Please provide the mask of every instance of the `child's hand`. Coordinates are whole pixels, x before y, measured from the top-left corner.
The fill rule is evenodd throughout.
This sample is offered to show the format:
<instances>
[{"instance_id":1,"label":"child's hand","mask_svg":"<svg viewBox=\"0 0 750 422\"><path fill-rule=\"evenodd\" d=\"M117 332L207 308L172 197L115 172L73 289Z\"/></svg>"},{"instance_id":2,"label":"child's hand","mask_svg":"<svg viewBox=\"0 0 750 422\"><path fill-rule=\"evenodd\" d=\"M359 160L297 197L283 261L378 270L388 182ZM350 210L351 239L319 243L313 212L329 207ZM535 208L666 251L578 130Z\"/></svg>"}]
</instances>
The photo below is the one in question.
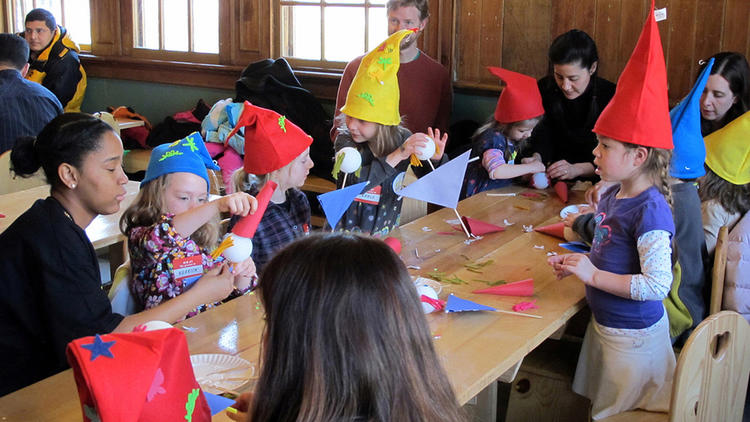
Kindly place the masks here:
<instances>
[{"instance_id":1,"label":"child's hand","mask_svg":"<svg viewBox=\"0 0 750 422\"><path fill-rule=\"evenodd\" d=\"M532 158L525 158L521 160L523 164L529 164L531 167L531 173L536 173L545 172L546 170L545 166L544 165L541 161L536 160ZM530 160L526 162L523 161L526 160Z\"/></svg>"},{"instance_id":2,"label":"child's hand","mask_svg":"<svg viewBox=\"0 0 750 422\"><path fill-rule=\"evenodd\" d=\"M239 396L231 407L237 410L237 412L232 412L228 410L224 413L232 420L237 421L243 421L243 422L247 420L247 413L253 398L253 392L247 392Z\"/></svg>"},{"instance_id":3,"label":"child's hand","mask_svg":"<svg viewBox=\"0 0 750 422\"><path fill-rule=\"evenodd\" d=\"M448 135L449 134L445 133L441 136L440 130L429 127L427 130L427 135L434 140L436 147L436 152L431 159L437 161L441 160L445 151L445 147L447 143Z\"/></svg>"},{"instance_id":4,"label":"child's hand","mask_svg":"<svg viewBox=\"0 0 750 422\"><path fill-rule=\"evenodd\" d=\"M254 213L257 209L257 200L252 196L244 192L238 192L232 194L226 195L216 200L220 212L227 212L233 215L245 216L249 213Z\"/></svg>"},{"instance_id":5,"label":"child's hand","mask_svg":"<svg viewBox=\"0 0 750 422\"><path fill-rule=\"evenodd\" d=\"M412 154L417 154L417 150L426 146L427 139L427 135L420 133L415 133L410 136L402 145L397 148L386 157L386 162L393 167L396 167L401 161L409 159Z\"/></svg>"},{"instance_id":6,"label":"child's hand","mask_svg":"<svg viewBox=\"0 0 750 422\"><path fill-rule=\"evenodd\" d=\"M575 275L587 285L593 283L594 273L598 270L591 262L588 256L584 254L577 253L565 255L561 267L562 270Z\"/></svg>"},{"instance_id":7,"label":"child's hand","mask_svg":"<svg viewBox=\"0 0 750 422\"><path fill-rule=\"evenodd\" d=\"M558 280L568 276L572 274L571 272L567 271L563 268L563 264L566 258L569 254L563 255L555 255L548 257L547 261L550 266L552 266L553 272Z\"/></svg>"},{"instance_id":8,"label":"child's hand","mask_svg":"<svg viewBox=\"0 0 750 422\"><path fill-rule=\"evenodd\" d=\"M199 289L200 296L203 300L203 303L211 303L218 302L228 297L234 288L234 276L229 269L228 264L224 263L213 268L204 274L196 283L193 289Z\"/></svg>"},{"instance_id":9,"label":"child's hand","mask_svg":"<svg viewBox=\"0 0 750 422\"><path fill-rule=\"evenodd\" d=\"M236 289L240 291L246 290L250 285L253 279L256 274L256 267L252 258L249 258L244 261L239 263L235 263L233 269L235 284Z\"/></svg>"}]
</instances>

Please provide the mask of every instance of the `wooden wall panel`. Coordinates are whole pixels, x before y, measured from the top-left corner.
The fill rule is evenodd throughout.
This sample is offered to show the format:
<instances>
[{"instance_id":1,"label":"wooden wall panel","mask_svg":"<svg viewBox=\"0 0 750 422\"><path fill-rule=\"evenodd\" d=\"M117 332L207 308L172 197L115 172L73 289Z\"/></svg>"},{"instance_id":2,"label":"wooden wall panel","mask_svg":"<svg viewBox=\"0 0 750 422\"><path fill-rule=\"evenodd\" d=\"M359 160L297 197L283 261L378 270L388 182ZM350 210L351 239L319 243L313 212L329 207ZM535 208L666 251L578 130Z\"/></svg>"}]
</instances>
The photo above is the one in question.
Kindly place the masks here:
<instances>
[{"instance_id":1,"label":"wooden wall panel","mask_svg":"<svg viewBox=\"0 0 750 422\"><path fill-rule=\"evenodd\" d=\"M120 3L116 0L99 0L90 2L91 29L92 41L91 49L93 54L100 55L108 55L121 54L120 47L121 49L121 28L111 22L113 18L115 22L120 21Z\"/></svg>"},{"instance_id":2,"label":"wooden wall panel","mask_svg":"<svg viewBox=\"0 0 750 422\"><path fill-rule=\"evenodd\" d=\"M726 0L724 22L725 24L722 38L722 49L725 50L745 52L748 50L748 32L750 29L750 1L746 0Z\"/></svg>"},{"instance_id":3,"label":"wooden wall panel","mask_svg":"<svg viewBox=\"0 0 750 422\"><path fill-rule=\"evenodd\" d=\"M458 5L454 32L456 86L495 90L500 89L482 68L488 64L495 64L539 78L547 73L547 50L552 40L560 34L574 28L583 30L590 34L597 43L600 59L600 76L613 81L617 80L635 46L650 7L650 0L456 0ZM750 0L656 0L656 9L667 7L667 20L658 23L667 67L670 101L676 104L690 89L695 79L699 60L721 51L738 51L750 57ZM499 56L500 62L490 63Z\"/></svg>"},{"instance_id":4,"label":"wooden wall panel","mask_svg":"<svg viewBox=\"0 0 750 422\"><path fill-rule=\"evenodd\" d=\"M551 41L549 35L549 29L551 25L551 0L505 0L503 38L505 42L502 49L502 66L509 69L536 77L544 76L547 63L546 52Z\"/></svg>"}]
</instances>

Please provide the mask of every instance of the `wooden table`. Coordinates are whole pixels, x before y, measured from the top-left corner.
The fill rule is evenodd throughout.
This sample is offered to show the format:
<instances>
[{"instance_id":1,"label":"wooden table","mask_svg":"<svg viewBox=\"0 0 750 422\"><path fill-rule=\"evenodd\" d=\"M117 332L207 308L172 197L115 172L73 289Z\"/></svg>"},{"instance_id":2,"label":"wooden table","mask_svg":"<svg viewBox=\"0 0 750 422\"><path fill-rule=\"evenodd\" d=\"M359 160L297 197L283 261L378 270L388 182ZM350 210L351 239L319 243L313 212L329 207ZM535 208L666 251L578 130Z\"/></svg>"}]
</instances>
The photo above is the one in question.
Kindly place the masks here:
<instances>
[{"instance_id":1,"label":"wooden table","mask_svg":"<svg viewBox=\"0 0 750 422\"><path fill-rule=\"evenodd\" d=\"M454 274L468 282L461 285L445 284L439 297L446 298L449 293L503 310L509 310L517 302L536 299L539 309L526 311L544 317L536 319L489 312L456 313L452 314L438 313L426 316L434 336L436 348L460 403L465 403L517 363L528 353L565 324L585 304L583 283L572 277L556 281L546 261L548 251L565 252L558 245L560 240L540 233L523 231L522 225L537 225L559 221L558 213L563 206L550 189L545 200L534 200L521 197L490 197L483 193L461 202L458 209L463 215L502 225L505 219L512 223L505 231L488 235L469 244L465 243L466 237L454 230L446 220L456 219L452 210L443 209L401 227L392 234L403 242L402 258L407 265L420 266L420 270L410 270L412 274L425 276L435 268L448 274ZM250 294L205 312L178 325L194 328L195 332L186 332L190 353L227 353L257 363L263 326L263 312L256 294ZM79 421L81 414L72 372L68 370L0 399L0 418L7 420L34 420ZM480 279L514 281L534 277L535 293L533 298L475 295L470 291L487 286ZM479 274L469 272L463 265L468 262L465 257L478 262L495 261ZM583 192L571 192L571 203L582 202ZM501 192L519 192L525 190L512 186ZM247 385L239 391L248 391L252 385ZM213 420L225 420L221 413ZM437 234L443 232L456 232L451 235Z\"/></svg>"},{"instance_id":2,"label":"wooden table","mask_svg":"<svg viewBox=\"0 0 750 422\"><path fill-rule=\"evenodd\" d=\"M125 186L127 193L120 205L120 210L114 214L97 216L85 230L95 249L109 247L111 271L124 262L125 256L123 245L125 238L119 230L119 220L125 210L133 201L139 190L140 182L130 180ZM4 231L18 217L32 206L36 200L46 198L50 192L50 185L45 185L0 196L0 213L5 215L5 218L0 218L0 232Z\"/></svg>"}]
</instances>

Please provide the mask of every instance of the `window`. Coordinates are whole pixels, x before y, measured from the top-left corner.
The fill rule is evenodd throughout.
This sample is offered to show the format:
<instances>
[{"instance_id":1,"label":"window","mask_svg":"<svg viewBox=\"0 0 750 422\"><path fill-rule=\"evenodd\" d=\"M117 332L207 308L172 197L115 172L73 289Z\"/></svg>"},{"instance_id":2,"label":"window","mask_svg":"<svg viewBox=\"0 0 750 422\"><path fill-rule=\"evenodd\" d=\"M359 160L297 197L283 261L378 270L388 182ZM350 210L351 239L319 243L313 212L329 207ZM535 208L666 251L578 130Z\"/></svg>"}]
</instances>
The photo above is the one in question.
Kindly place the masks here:
<instances>
[{"instance_id":1,"label":"window","mask_svg":"<svg viewBox=\"0 0 750 422\"><path fill-rule=\"evenodd\" d=\"M180 52L188 52L214 54L219 54L219 5L217 0L133 0L133 46L137 49L162 50Z\"/></svg>"},{"instance_id":2,"label":"window","mask_svg":"<svg viewBox=\"0 0 750 422\"><path fill-rule=\"evenodd\" d=\"M315 65L319 67L331 67L334 62L345 63L373 48L387 37L386 0L279 0L280 14L280 55L295 60L302 64Z\"/></svg>"},{"instance_id":3,"label":"window","mask_svg":"<svg viewBox=\"0 0 750 422\"><path fill-rule=\"evenodd\" d=\"M14 0L10 2L10 13L12 17L12 28L15 33L23 32L24 28L24 22L26 14L34 8L42 8L51 12L55 18L58 24L66 28L69 32L72 39L84 50L90 50L91 40L91 33L90 10L89 0Z\"/></svg>"}]
</instances>

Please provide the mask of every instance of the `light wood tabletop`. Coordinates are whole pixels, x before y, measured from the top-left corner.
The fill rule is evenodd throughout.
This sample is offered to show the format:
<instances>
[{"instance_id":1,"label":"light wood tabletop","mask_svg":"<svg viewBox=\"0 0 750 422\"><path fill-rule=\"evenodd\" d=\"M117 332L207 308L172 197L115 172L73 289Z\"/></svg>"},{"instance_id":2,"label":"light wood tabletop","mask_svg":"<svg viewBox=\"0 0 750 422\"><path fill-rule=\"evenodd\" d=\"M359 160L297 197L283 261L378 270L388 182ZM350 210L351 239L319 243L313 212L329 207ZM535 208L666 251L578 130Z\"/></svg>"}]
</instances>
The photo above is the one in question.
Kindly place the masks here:
<instances>
[{"instance_id":1,"label":"light wood tabletop","mask_svg":"<svg viewBox=\"0 0 750 422\"><path fill-rule=\"evenodd\" d=\"M439 357L461 404L465 403L512 367L528 353L565 324L585 303L583 284L574 277L556 280L546 262L548 252L565 253L558 245L562 240L535 232L525 232L522 225L533 226L559 221L559 212L564 206L549 189L542 198L508 197L494 197L481 193L460 203L457 210L463 215L503 226L506 219L511 224L502 232L490 234L467 244L466 237L451 226L456 218L452 210L444 209L404 225L391 234L403 243L401 256L412 274L428 277L428 273L437 270L464 280L465 284L443 283L440 299L446 299L451 294L502 310L510 310L517 302L535 300L540 309L524 311L543 317L539 319L491 312L434 313L427 316ZM190 353L220 353L236 355L254 363L258 363L259 347L263 329L263 311L257 296L251 293L178 324L187 336ZM5 420L76 421L82 419L72 371L68 370L0 399L0 417ZM486 281L504 280L510 282L533 277L535 286L533 297L518 297L472 294L472 290L487 287ZM490 260L491 264L482 268L480 273L471 272L464 265L470 262L486 262ZM583 192L571 192L571 203L582 202ZM491 192L521 192L527 190L516 187ZM247 391L253 387L251 382L238 390ZM222 413L213 420L226 420Z\"/></svg>"}]
</instances>

